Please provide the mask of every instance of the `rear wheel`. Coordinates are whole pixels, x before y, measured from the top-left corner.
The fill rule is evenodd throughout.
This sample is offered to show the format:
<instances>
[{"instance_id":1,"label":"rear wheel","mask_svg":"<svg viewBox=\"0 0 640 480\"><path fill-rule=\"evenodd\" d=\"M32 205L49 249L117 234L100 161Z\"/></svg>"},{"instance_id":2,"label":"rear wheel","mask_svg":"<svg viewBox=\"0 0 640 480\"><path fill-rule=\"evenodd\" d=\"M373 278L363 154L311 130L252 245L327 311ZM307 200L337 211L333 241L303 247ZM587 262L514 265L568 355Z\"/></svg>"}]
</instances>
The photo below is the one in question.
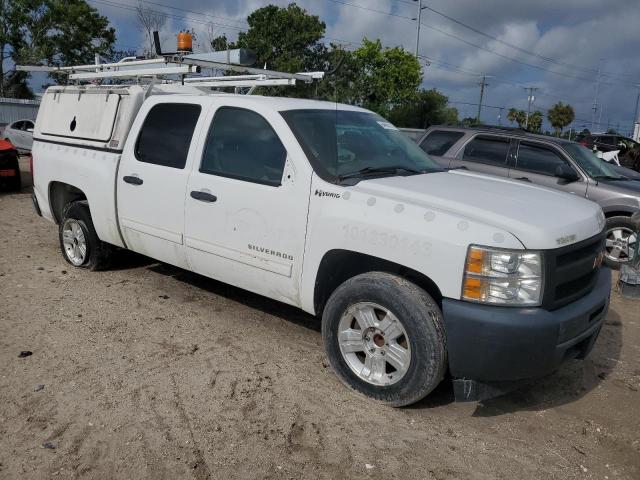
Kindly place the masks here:
<instances>
[{"instance_id":1,"label":"rear wheel","mask_svg":"<svg viewBox=\"0 0 640 480\"><path fill-rule=\"evenodd\" d=\"M607 219L607 225L605 253L605 263L612 268L617 268L633 259L635 249L638 238L638 234L635 230L635 226L629 217L616 216Z\"/></svg>"},{"instance_id":2,"label":"rear wheel","mask_svg":"<svg viewBox=\"0 0 640 480\"><path fill-rule=\"evenodd\" d=\"M62 218L59 227L59 236L61 251L66 261L75 267L97 270L107 268L111 254L111 246L99 239L93 225L87 201L83 200L70 203L64 208Z\"/></svg>"},{"instance_id":3,"label":"rear wheel","mask_svg":"<svg viewBox=\"0 0 640 480\"><path fill-rule=\"evenodd\" d=\"M442 314L436 302L422 289L403 278L383 272L372 272L353 277L340 286L330 297L323 313L322 324L323 339L330 364L344 383L359 392L393 406L403 406L417 402L432 391L443 378L446 368L446 345Z\"/></svg>"}]
</instances>

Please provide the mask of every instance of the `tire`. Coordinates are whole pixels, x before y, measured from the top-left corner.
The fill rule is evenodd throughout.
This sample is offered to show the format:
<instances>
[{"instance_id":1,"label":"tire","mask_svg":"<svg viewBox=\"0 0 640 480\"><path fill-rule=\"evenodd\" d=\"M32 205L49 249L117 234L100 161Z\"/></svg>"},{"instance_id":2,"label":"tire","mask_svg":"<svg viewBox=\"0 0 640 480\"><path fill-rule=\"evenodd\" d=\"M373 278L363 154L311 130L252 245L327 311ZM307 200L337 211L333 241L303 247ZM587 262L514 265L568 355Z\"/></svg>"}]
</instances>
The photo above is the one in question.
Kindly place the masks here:
<instances>
[{"instance_id":1,"label":"tire","mask_svg":"<svg viewBox=\"0 0 640 480\"><path fill-rule=\"evenodd\" d=\"M416 285L401 277L383 272L371 272L356 276L346 281L333 292L325 307L322 318L322 336L328 360L342 382L360 393L394 407L406 406L418 401L430 393L444 377L447 365L445 332L441 310L431 296Z\"/></svg>"},{"instance_id":2,"label":"tire","mask_svg":"<svg viewBox=\"0 0 640 480\"><path fill-rule=\"evenodd\" d=\"M66 261L75 267L87 269L93 271L104 269L108 267L112 251L111 246L98 238L91 217L87 200L70 202L65 206L59 226L59 237L61 252Z\"/></svg>"},{"instance_id":3,"label":"tire","mask_svg":"<svg viewBox=\"0 0 640 480\"><path fill-rule=\"evenodd\" d=\"M614 269L618 269L622 264L626 263L633 258L633 249L638 239L638 234L635 230L635 226L630 217L616 216L607 219L606 228L606 247L604 260L606 265Z\"/></svg>"}]
</instances>

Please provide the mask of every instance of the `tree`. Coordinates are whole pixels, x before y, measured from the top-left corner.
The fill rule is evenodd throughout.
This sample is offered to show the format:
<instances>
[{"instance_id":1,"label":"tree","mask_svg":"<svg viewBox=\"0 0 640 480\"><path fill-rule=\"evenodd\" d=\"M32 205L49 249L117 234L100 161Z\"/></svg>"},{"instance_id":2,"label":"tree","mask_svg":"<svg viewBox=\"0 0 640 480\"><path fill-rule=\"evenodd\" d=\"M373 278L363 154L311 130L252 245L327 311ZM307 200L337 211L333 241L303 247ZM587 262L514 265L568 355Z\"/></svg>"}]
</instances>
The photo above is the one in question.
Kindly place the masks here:
<instances>
[{"instance_id":1,"label":"tree","mask_svg":"<svg viewBox=\"0 0 640 480\"><path fill-rule=\"evenodd\" d=\"M525 127L526 121L526 112L514 108L510 108L507 114L507 118L512 125L515 121L521 129Z\"/></svg>"},{"instance_id":2,"label":"tree","mask_svg":"<svg viewBox=\"0 0 640 480\"><path fill-rule=\"evenodd\" d=\"M325 51L325 47L320 41L324 35L326 26L317 16L309 14L293 2L286 7L271 5L253 11L247 18L249 29L245 32L240 32L236 43L228 48L249 48L255 52L257 59L257 65L270 69L294 73L315 68Z\"/></svg>"},{"instance_id":3,"label":"tree","mask_svg":"<svg viewBox=\"0 0 640 480\"><path fill-rule=\"evenodd\" d=\"M352 94L357 104L386 116L393 109L407 102L415 100L418 87L422 80L421 67L415 56L399 47L389 48L383 48L379 40L371 41L365 38L361 47L353 52L357 71L357 75L353 82Z\"/></svg>"},{"instance_id":4,"label":"tree","mask_svg":"<svg viewBox=\"0 0 640 480\"><path fill-rule=\"evenodd\" d=\"M144 55L148 57L155 56L155 47L153 33L155 31L159 31L163 28L167 21L167 17L165 13L148 8L140 1L136 9L136 17L139 29L145 35L146 41L143 50Z\"/></svg>"},{"instance_id":5,"label":"tree","mask_svg":"<svg viewBox=\"0 0 640 480\"><path fill-rule=\"evenodd\" d=\"M108 18L100 16L95 8L91 7L83 0L0 0L0 54L4 60L11 60L13 65L18 63L29 64L67 65L93 63L95 53L108 57L112 51L115 40L115 30L109 26ZM6 93L9 82L13 82L10 91L26 93L30 91L27 83L28 75L11 69L7 72L0 67L2 93ZM58 80L63 80L58 76L52 77Z\"/></svg>"},{"instance_id":6,"label":"tree","mask_svg":"<svg viewBox=\"0 0 640 480\"><path fill-rule=\"evenodd\" d=\"M229 47L229 42L225 34L220 35L222 36L218 36L210 39L210 45L212 50L214 51L218 51L227 50Z\"/></svg>"},{"instance_id":7,"label":"tree","mask_svg":"<svg viewBox=\"0 0 640 480\"><path fill-rule=\"evenodd\" d=\"M532 132L539 133L541 130L543 119L543 115L541 111L535 111L529 115L528 124L528 130Z\"/></svg>"},{"instance_id":8,"label":"tree","mask_svg":"<svg viewBox=\"0 0 640 480\"><path fill-rule=\"evenodd\" d=\"M420 90L416 95L415 100L410 101L394 108L390 111L388 117L391 122L400 127L425 129L432 125L443 124L456 124L458 121L458 110L448 106L448 97L442 94L435 89L430 90Z\"/></svg>"},{"instance_id":9,"label":"tree","mask_svg":"<svg viewBox=\"0 0 640 480\"><path fill-rule=\"evenodd\" d=\"M569 104L565 104L561 102L558 102L548 111L547 116L549 122L556 131L556 136L559 136L563 129L565 127L572 123L575 117L574 110Z\"/></svg>"}]
</instances>

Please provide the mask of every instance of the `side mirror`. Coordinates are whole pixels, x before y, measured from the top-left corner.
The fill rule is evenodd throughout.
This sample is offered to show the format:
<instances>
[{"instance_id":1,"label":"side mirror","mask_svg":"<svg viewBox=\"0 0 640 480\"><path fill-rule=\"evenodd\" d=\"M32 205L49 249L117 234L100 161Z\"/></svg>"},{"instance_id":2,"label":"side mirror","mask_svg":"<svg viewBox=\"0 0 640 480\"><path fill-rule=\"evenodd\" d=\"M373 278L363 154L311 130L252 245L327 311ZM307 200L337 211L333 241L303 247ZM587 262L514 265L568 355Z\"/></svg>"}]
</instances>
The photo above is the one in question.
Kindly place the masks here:
<instances>
[{"instance_id":1,"label":"side mirror","mask_svg":"<svg viewBox=\"0 0 640 480\"><path fill-rule=\"evenodd\" d=\"M555 175L556 177L564 181L564 183L570 183L578 181L580 177L573 168L568 165L564 164L560 165L556 168Z\"/></svg>"}]
</instances>

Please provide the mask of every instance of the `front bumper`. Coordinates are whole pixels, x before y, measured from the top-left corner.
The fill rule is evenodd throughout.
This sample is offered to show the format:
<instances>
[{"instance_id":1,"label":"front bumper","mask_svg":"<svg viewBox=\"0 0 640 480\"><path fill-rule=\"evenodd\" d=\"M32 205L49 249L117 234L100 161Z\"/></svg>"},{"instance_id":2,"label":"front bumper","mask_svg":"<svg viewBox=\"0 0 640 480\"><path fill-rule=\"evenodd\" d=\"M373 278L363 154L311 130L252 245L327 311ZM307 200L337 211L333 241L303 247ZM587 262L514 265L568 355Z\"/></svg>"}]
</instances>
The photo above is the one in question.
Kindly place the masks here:
<instances>
[{"instance_id":1,"label":"front bumper","mask_svg":"<svg viewBox=\"0 0 640 480\"><path fill-rule=\"evenodd\" d=\"M572 358L584 358L591 350L606 317L609 306L611 283L611 271L606 268L601 268L594 288L585 296L557 310L549 311L542 308L516 308L481 305L450 299L443 299L443 311L447 340L450 373L455 378L484 382L515 381L545 376L556 370L563 362Z\"/></svg>"}]
</instances>

